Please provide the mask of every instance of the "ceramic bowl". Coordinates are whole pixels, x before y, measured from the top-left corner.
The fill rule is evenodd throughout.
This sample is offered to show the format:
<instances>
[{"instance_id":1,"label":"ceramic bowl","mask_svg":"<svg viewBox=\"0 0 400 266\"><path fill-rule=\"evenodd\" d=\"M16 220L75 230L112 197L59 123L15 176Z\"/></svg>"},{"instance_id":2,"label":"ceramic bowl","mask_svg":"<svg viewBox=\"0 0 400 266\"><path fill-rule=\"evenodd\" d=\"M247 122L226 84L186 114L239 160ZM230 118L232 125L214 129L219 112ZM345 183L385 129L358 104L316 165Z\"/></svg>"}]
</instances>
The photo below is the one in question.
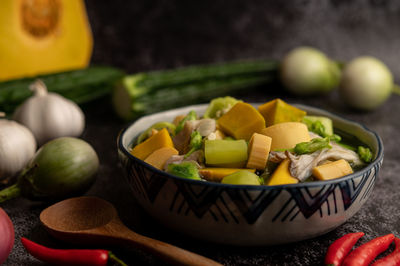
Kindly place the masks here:
<instances>
[{"instance_id":1,"label":"ceramic bowl","mask_svg":"<svg viewBox=\"0 0 400 266\"><path fill-rule=\"evenodd\" d=\"M373 161L360 171L334 180L272 186L256 186L223 184L179 178L157 169L133 156L129 152L132 140L144 130L157 121L172 121L175 116L194 110L201 115L208 105L195 105L159 113L143 117L124 129L118 137L118 153L124 169L124 173L131 189L132 196L138 201L145 211L165 226L195 238L225 244L245 246L272 245L298 241L315 237L333 230L355 214L368 199L372 191L383 160L383 145L379 136L359 123L353 122L317 108L301 105L296 105L311 115L321 115L330 117L337 129L355 136L371 148L375 156Z\"/></svg>"}]
</instances>

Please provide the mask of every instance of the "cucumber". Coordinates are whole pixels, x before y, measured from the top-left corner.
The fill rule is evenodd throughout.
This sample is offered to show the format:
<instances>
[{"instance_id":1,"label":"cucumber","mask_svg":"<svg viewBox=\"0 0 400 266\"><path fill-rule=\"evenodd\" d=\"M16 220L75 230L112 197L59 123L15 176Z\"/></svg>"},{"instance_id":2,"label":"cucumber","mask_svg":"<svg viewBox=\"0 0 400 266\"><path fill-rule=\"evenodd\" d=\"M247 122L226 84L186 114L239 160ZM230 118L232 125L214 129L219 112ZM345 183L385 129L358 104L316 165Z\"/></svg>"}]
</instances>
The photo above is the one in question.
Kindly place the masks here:
<instances>
[{"instance_id":1,"label":"cucumber","mask_svg":"<svg viewBox=\"0 0 400 266\"><path fill-rule=\"evenodd\" d=\"M113 92L113 103L116 113L122 118L128 120L137 118L140 116L182 106L204 102L207 102L214 98L222 96L231 95L246 91L257 86L275 82L277 79L278 63L275 61L249 61L245 62L230 62L222 64L195 66L173 70L160 71L130 75L124 77L115 88Z\"/></svg>"},{"instance_id":2,"label":"cucumber","mask_svg":"<svg viewBox=\"0 0 400 266\"><path fill-rule=\"evenodd\" d=\"M206 140L204 144L204 149L205 161L207 165L219 166L224 165L228 165L245 162L248 158L248 149L247 144L245 140Z\"/></svg>"},{"instance_id":3,"label":"cucumber","mask_svg":"<svg viewBox=\"0 0 400 266\"><path fill-rule=\"evenodd\" d=\"M37 79L41 79L46 84L48 91L57 93L79 104L82 104L96 99L105 95L110 94L116 82L122 78L123 72L117 68L102 66L95 66L84 69L46 75L42 75L34 77L7 81L0 83L0 110L5 112L9 115L11 115L17 106L33 94L29 89L29 85Z\"/></svg>"},{"instance_id":4,"label":"cucumber","mask_svg":"<svg viewBox=\"0 0 400 266\"><path fill-rule=\"evenodd\" d=\"M249 171L243 170L241 170L234 173L224 177L221 182L221 183L225 184L242 185L261 185L259 176Z\"/></svg>"},{"instance_id":5,"label":"cucumber","mask_svg":"<svg viewBox=\"0 0 400 266\"><path fill-rule=\"evenodd\" d=\"M231 76L246 75L250 74L251 75L258 74L263 75L268 71L275 71L277 68L277 62L273 61L266 61L259 60L255 61L242 61L193 66L184 67L171 70L154 71L145 73L140 73L133 75L134 77L138 76L141 78L135 79L135 86L144 88L157 89L163 87L175 86L181 84L190 83L207 79L221 78Z\"/></svg>"}]
</instances>

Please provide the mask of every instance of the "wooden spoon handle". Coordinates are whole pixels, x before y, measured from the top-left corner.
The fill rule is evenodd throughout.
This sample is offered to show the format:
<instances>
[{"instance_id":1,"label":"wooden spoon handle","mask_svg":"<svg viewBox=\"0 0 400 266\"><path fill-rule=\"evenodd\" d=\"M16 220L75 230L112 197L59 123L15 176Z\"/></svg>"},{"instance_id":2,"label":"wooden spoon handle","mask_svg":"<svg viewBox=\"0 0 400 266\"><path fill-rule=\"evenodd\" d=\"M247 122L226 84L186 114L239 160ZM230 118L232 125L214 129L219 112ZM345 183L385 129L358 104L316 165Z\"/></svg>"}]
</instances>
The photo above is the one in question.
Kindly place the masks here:
<instances>
[{"instance_id":1,"label":"wooden spoon handle","mask_svg":"<svg viewBox=\"0 0 400 266\"><path fill-rule=\"evenodd\" d=\"M174 265L212 266L223 265L215 261L205 257L183 249L157 240L140 235L134 236L136 237L126 236L133 244L165 261Z\"/></svg>"},{"instance_id":2,"label":"wooden spoon handle","mask_svg":"<svg viewBox=\"0 0 400 266\"><path fill-rule=\"evenodd\" d=\"M128 228L122 224L118 224L118 238L124 242L149 253L159 258L168 263L175 265L207 266L221 266L222 264L210 259L164 242L147 237L136 233L132 231ZM116 229L114 224L112 229Z\"/></svg>"}]
</instances>

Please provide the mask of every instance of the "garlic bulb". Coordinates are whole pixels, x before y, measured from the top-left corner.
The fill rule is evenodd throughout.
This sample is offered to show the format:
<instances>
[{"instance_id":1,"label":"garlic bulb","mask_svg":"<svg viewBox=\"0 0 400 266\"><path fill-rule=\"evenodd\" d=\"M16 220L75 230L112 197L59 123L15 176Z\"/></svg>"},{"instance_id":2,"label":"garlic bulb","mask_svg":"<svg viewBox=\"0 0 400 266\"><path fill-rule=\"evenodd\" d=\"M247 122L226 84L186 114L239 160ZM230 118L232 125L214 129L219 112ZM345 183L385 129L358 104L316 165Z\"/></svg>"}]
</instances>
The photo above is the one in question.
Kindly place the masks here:
<instances>
[{"instance_id":1,"label":"garlic bulb","mask_svg":"<svg viewBox=\"0 0 400 266\"><path fill-rule=\"evenodd\" d=\"M30 89L34 91L34 95L25 101L22 105L18 107L14 114L13 118L30 129L35 137L40 146L50 140L55 138L68 136L73 137L77 137L81 135L84 129L85 123L84 114L77 104L55 93L49 93L45 85L42 81L38 80L32 84L31 83Z\"/></svg>"},{"instance_id":2,"label":"garlic bulb","mask_svg":"<svg viewBox=\"0 0 400 266\"><path fill-rule=\"evenodd\" d=\"M4 179L12 176L25 167L28 162L35 154L37 145L34 137L30 130L24 126L14 121L9 120L0 118L0 179ZM2 117L6 114L0 112L0 117Z\"/></svg>"}]
</instances>

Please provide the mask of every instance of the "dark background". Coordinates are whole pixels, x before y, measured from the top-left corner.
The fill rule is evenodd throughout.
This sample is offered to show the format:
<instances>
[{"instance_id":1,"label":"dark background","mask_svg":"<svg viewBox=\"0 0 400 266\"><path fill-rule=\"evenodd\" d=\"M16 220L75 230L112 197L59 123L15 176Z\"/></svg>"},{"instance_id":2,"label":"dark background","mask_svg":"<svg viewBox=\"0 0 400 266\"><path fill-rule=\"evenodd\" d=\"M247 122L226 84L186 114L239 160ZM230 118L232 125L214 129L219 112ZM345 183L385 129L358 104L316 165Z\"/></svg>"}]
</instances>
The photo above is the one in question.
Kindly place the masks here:
<instances>
[{"instance_id":1,"label":"dark background","mask_svg":"<svg viewBox=\"0 0 400 266\"><path fill-rule=\"evenodd\" d=\"M170 0L160 1L126 1L118 0L110 1L86 0L87 9L94 37L94 50L91 63L112 65L123 69L129 73L148 70L169 68L193 64L252 58L270 58L279 59L292 48L302 45L309 45L320 49L335 59L345 61L361 55L372 55L386 63L398 82L400 77L400 58L399 54L400 40L400 2L393 0L348 1L344 0L318 1L223 1L219 0L187 1ZM226 265L321 265L329 243L348 232L362 231L366 233L364 241L389 233L400 235L399 203L400 195L399 165L400 125L397 115L400 111L399 96L394 95L377 111L366 113L354 112L343 105L335 92L325 96L306 98L295 97L282 91L277 86L276 90L267 89L245 95L244 99L250 101L263 101L279 96L290 102L298 102L320 107L362 123L374 130L382 137L385 147L385 159L381 173L371 197L359 212L346 223L330 233L314 239L277 247L231 247L211 244L188 238L168 230L149 217L135 203L126 184L117 161L116 140L119 131L128 124L121 121L113 114L108 98L83 106L87 121L87 126L82 138L91 143L99 154L101 165L97 181L87 194L100 196L115 204L123 221L131 228L139 233L171 243L214 259ZM18 239L24 236L51 247L71 247L50 237L40 225L38 215L47 203L34 202L24 199L16 199L1 205L12 218L16 232L16 242L13 250L5 265L42 265L26 253ZM130 265L163 265L149 255L130 249L109 247Z\"/></svg>"},{"instance_id":2,"label":"dark background","mask_svg":"<svg viewBox=\"0 0 400 266\"><path fill-rule=\"evenodd\" d=\"M321 1L301 0L279 1L258 0L254 1L225 1L219 0L185 1L172 0L154 1L139 0L133 1L114 0L111 5L109 1L87 0L87 7L95 39L93 63L106 63L124 68L129 72L180 66L190 64L249 58L280 58L289 50L300 45L309 45L317 47L332 57L339 60L348 60L361 55L370 55L378 57L388 65L396 75L400 74L399 57L400 34L398 28L400 24L400 2L393 0L325 0Z\"/></svg>"}]
</instances>

